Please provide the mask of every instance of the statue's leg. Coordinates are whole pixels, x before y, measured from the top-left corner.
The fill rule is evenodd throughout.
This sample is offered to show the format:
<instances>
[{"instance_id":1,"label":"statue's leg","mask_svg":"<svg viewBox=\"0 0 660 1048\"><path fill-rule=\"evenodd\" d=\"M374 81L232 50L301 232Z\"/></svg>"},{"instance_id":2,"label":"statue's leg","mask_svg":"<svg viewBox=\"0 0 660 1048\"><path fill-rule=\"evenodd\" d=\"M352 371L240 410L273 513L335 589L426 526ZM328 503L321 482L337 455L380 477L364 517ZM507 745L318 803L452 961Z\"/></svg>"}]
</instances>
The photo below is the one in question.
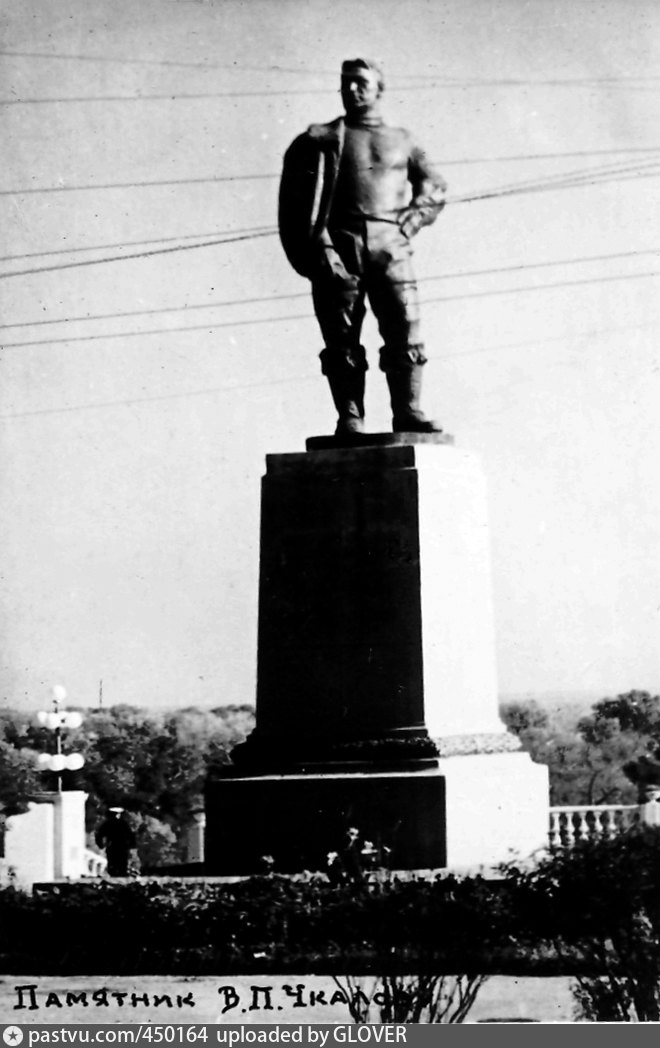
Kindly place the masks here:
<instances>
[{"instance_id":1,"label":"statue's leg","mask_svg":"<svg viewBox=\"0 0 660 1048\"><path fill-rule=\"evenodd\" d=\"M365 312L364 295L359 277L351 275L347 280L324 275L313 281L312 288L314 307L326 347L320 355L322 372L327 378L338 415L336 434L340 436L362 433L364 426L364 391L367 366L365 350L359 340Z\"/></svg>"},{"instance_id":2,"label":"statue's leg","mask_svg":"<svg viewBox=\"0 0 660 1048\"><path fill-rule=\"evenodd\" d=\"M423 367L427 361L420 335L420 324L418 290L412 267L410 246L402 234L392 238L390 243L373 252L368 277L368 295L384 343L380 352L380 367L386 374L390 395L393 419L393 432L443 432L439 425L426 417L420 407Z\"/></svg>"},{"instance_id":3,"label":"statue's leg","mask_svg":"<svg viewBox=\"0 0 660 1048\"><path fill-rule=\"evenodd\" d=\"M343 354L336 354L326 348L320 354L323 374L326 374L338 417L335 433L338 437L364 433L364 402L366 361L363 347L359 346L362 359L350 358Z\"/></svg>"}]
</instances>

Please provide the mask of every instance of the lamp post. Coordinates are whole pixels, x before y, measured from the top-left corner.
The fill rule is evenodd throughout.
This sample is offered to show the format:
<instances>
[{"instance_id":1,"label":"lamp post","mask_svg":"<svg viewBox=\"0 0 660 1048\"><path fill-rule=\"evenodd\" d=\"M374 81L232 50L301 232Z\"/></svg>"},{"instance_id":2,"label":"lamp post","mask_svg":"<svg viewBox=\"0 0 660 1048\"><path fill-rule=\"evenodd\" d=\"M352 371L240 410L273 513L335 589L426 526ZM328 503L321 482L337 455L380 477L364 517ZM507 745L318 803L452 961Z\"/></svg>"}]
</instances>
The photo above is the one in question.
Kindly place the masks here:
<instances>
[{"instance_id":1,"label":"lamp post","mask_svg":"<svg viewBox=\"0 0 660 1048\"><path fill-rule=\"evenodd\" d=\"M79 753L63 754L62 749L62 731L77 729L84 722L80 712L60 710L60 705L66 697L66 691L64 687L56 684L53 688L53 711L40 711L37 715L37 719L40 725L52 731L54 735L54 753L40 753L38 760L41 770L54 772L56 776L58 794L62 792L62 774L64 770L75 771L81 769L84 765L84 757Z\"/></svg>"}]
</instances>

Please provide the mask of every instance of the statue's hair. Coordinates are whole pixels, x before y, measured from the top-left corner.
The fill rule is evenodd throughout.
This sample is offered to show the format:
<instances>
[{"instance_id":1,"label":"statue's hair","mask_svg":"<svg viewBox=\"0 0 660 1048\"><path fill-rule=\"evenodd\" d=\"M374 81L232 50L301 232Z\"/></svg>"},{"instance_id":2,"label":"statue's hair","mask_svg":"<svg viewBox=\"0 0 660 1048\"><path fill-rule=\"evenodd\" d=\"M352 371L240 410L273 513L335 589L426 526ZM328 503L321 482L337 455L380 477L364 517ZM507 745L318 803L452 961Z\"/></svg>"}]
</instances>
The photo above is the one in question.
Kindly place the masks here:
<instances>
[{"instance_id":1,"label":"statue's hair","mask_svg":"<svg viewBox=\"0 0 660 1048\"><path fill-rule=\"evenodd\" d=\"M382 92L385 87L385 83L384 76L380 62L372 59L360 57L352 60L345 60L342 64L342 75L348 74L356 67L371 70L377 75L378 88Z\"/></svg>"}]
</instances>

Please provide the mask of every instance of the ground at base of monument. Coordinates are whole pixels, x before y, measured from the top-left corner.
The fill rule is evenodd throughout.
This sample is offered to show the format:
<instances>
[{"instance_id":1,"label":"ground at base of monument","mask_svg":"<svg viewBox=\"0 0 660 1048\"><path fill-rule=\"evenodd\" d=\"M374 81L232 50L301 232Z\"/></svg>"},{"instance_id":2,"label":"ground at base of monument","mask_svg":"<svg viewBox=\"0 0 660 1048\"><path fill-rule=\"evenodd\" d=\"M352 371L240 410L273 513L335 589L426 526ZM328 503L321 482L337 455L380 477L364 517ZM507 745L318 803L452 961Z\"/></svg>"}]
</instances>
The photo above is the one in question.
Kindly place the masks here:
<instances>
[{"instance_id":1,"label":"ground at base of monument","mask_svg":"<svg viewBox=\"0 0 660 1048\"><path fill-rule=\"evenodd\" d=\"M217 885L222 884L231 885L254 879L255 874L228 875L204 874L199 866L195 872L187 872L189 867L174 866L160 868L151 872L129 877L91 878L75 881L66 879L34 883L33 892L42 895L67 893L72 894L81 889L85 890L91 885L108 884L115 885L180 883ZM464 878L480 877L490 881L503 880L503 874L500 866L466 866L408 869L379 868L365 871L364 878L366 883L371 884L417 881L432 881L449 877ZM295 881L327 880L325 872L305 870L297 873L273 873L266 876L288 878ZM516 866L521 869L533 867L535 861L516 858Z\"/></svg>"},{"instance_id":2,"label":"ground at base of monument","mask_svg":"<svg viewBox=\"0 0 660 1048\"><path fill-rule=\"evenodd\" d=\"M270 1024L351 1023L346 1004L328 1004L338 987L331 976L293 976L289 975L188 977L180 976L45 976L8 975L0 976L0 1023L25 1024L102 1024L177 1023ZM497 1021L567 1023L574 1021L574 1006L568 977L531 977L493 976L482 986L466 1023ZM37 1008L17 1008L19 986L33 986ZM107 991L108 1006L98 1006L91 995L103 989ZM234 1002L231 990L237 995L237 1003L223 1014L224 1002ZM297 998L288 993L284 986L301 990ZM155 998L164 996L173 1003L154 1004ZM22 999L27 1006L30 1002L29 992L24 989ZM265 990L269 992L271 1009L265 1008L267 997ZM374 979L365 976L363 981L371 986ZM88 1004L84 1005L80 994L85 994Z\"/></svg>"}]
</instances>

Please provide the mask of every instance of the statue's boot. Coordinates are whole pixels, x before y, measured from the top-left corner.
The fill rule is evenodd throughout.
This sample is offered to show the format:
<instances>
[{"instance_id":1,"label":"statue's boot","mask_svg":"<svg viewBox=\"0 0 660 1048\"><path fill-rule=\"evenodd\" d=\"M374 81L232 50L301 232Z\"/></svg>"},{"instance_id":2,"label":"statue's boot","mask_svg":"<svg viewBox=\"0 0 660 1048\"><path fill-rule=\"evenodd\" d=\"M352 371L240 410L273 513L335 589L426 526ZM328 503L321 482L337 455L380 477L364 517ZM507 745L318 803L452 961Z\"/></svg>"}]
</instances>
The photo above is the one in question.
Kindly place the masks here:
<instances>
[{"instance_id":1,"label":"statue's boot","mask_svg":"<svg viewBox=\"0 0 660 1048\"><path fill-rule=\"evenodd\" d=\"M348 436L364 433L364 410L365 372L361 369L342 370L340 372L327 375L333 399L338 415L338 419L335 432L335 436Z\"/></svg>"},{"instance_id":2,"label":"statue's boot","mask_svg":"<svg viewBox=\"0 0 660 1048\"><path fill-rule=\"evenodd\" d=\"M413 364L408 367L387 371L386 376L390 393L393 418L392 425L393 432L441 433L442 429L436 422L427 418L419 406L421 396L422 374L422 364Z\"/></svg>"}]
</instances>

